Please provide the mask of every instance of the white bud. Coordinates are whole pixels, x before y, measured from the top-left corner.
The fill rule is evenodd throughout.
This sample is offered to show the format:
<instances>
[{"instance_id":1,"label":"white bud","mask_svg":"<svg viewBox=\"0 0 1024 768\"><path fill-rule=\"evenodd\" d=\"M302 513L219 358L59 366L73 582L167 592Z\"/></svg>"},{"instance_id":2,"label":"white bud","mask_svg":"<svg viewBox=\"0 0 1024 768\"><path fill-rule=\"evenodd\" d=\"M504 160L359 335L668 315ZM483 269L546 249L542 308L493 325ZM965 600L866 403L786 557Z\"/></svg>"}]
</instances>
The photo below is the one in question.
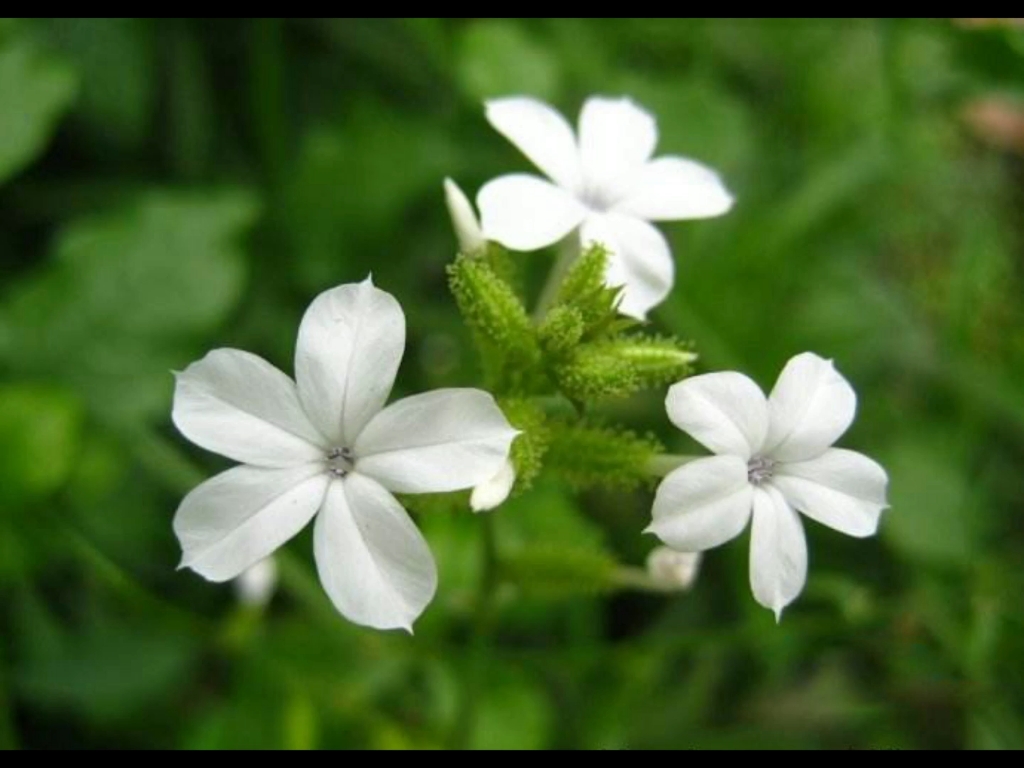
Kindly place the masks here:
<instances>
[{"instance_id":1,"label":"white bud","mask_svg":"<svg viewBox=\"0 0 1024 768\"><path fill-rule=\"evenodd\" d=\"M478 219L470 202L466 196L456 183L449 178L445 178L444 183L446 202L458 242L462 253L468 254L484 249L486 241Z\"/></svg>"},{"instance_id":2,"label":"white bud","mask_svg":"<svg viewBox=\"0 0 1024 768\"><path fill-rule=\"evenodd\" d=\"M473 489L470 500L471 509L475 512L490 511L505 501L510 493L515 481L515 467L507 458L500 471L492 478L478 485Z\"/></svg>"},{"instance_id":3,"label":"white bud","mask_svg":"<svg viewBox=\"0 0 1024 768\"><path fill-rule=\"evenodd\" d=\"M278 578L277 571L277 565L275 559L271 556L257 563L246 570L233 581L237 597L242 604L258 607L265 606L270 600L275 592Z\"/></svg>"},{"instance_id":4,"label":"white bud","mask_svg":"<svg viewBox=\"0 0 1024 768\"><path fill-rule=\"evenodd\" d=\"M659 587L683 591L691 588L698 575L702 556L701 552L680 552L664 546L660 546L652 550L647 559L647 570L650 577Z\"/></svg>"}]
</instances>

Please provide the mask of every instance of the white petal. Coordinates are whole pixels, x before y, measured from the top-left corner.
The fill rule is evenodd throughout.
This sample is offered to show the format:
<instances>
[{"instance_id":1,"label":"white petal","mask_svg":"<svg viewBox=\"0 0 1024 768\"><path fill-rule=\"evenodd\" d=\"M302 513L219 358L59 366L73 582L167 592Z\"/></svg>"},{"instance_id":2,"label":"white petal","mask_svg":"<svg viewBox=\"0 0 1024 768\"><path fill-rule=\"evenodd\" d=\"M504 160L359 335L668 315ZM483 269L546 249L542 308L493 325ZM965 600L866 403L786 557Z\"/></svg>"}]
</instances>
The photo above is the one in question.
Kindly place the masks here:
<instances>
[{"instance_id":1,"label":"white petal","mask_svg":"<svg viewBox=\"0 0 1024 768\"><path fill-rule=\"evenodd\" d=\"M369 278L358 284L346 284L320 294L309 307L301 323L296 350L296 376L300 398L308 414L333 447L350 447L363 427L384 405L391 390L405 347L405 316L394 296L376 288Z\"/></svg>"},{"instance_id":2,"label":"white petal","mask_svg":"<svg viewBox=\"0 0 1024 768\"><path fill-rule=\"evenodd\" d=\"M653 159L634 175L622 201L615 206L616 211L651 221L666 220L699 219L720 216L732 208L734 200L715 171L700 163L684 158L667 156Z\"/></svg>"},{"instance_id":3,"label":"white petal","mask_svg":"<svg viewBox=\"0 0 1024 768\"><path fill-rule=\"evenodd\" d=\"M281 469L273 469L239 466L218 475L200 485L185 497L177 511L173 526L183 551L182 567L189 568L211 581L220 582L230 580L268 556L298 533L315 515L323 500L328 478L319 464Z\"/></svg>"},{"instance_id":4,"label":"white petal","mask_svg":"<svg viewBox=\"0 0 1024 768\"><path fill-rule=\"evenodd\" d=\"M506 460L497 474L488 480L475 486L470 497L470 504L472 511L477 512L493 510L507 499L514 485L515 479L515 468L511 460Z\"/></svg>"},{"instance_id":5,"label":"white petal","mask_svg":"<svg viewBox=\"0 0 1024 768\"><path fill-rule=\"evenodd\" d=\"M768 410L764 394L755 382L744 375L734 372L717 372L688 378L671 386L666 397L666 407L669 418L678 427L715 453L735 455L747 461L760 450L768 427Z\"/></svg>"},{"instance_id":6,"label":"white petal","mask_svg":"<svg viewBox=\"0 0 1024 768\"><path fill-rule=\"evenodd\" d=\"M526 97L507 97L487 101L485 107L486 117L493 127L510 141L542 171L558 184L571 192L579 187L581 175L578 150L572 128L562 115L545 103Z\"/></svg>"},{"instance_id":7,"label":"white petal","mask_svg":"<svg viewBox=\"0 0 1024 768\"><path fill-rule=\"evenodd\" d=\"M868 457L856 452L843 449L829 449L819 457L808 461L778 465L772 482L786 498L791 505L819 523L851 536L862 538L875 535L881 514L887 507L886 492L888 478L884 469Z\"/></svg>"},{"instance_id":8,"label":"white petal","mask_svg":"<svg viewBox=\"0 0 1024 768\"><path fill-rule=\"evenodd\" d=\"M694 460L671 472L658 487L653 507L653 523L644 531L654 533L665 543L674 549L691 552L707 550L718 546L738 536L746 526L751 514L752 486L748 483L746 462L734 456L716 456Z\"/></svg>"},{"instance_id":9,"label":"white petal","mask_svg":"<svg viewBox=\"0 0 1024 768\"><path fill-rule=\"evenodd\" d=\"M466 196L456 183L447 177L444 181L444 187L446 203L457 239L459 243L460 252L467 254L477 251L485 247L486 243L480 224L473 208Z\"/></svg>"},{"instance_id":10,"label":"white petal","mask_svg":"<svg viewBox=\"0 0 1024 768\"><path fill-rule=\"evenodd\" d=\"M657 142L657 125L652 115L627 98L591 97L584 103L579 120L579 145L585 183L588 188L594 185L600 188L604 198L617 198L626 191L631 178L650 158Z\"/></svg>"},{"instance_id":11,"label":"white petal","mask_svg":"<svg viewBox=\"0 0 1024 768\"><path fill-rule=\"evenodd\" d=\"M805 535L799 517L777 490L769 486L754 490L750 561L750 577L753 594L761 605L774 611L778 621L782 612L802 591L807 578L808 556Z\"/></svg>"},{"instance_id":12,"label":"white petal","mask_svg":"<svg viewBox=\"0 0 1024 768\"><path fill-rule=\"evenodd\" d=\"M469 488L494 477L508 457L510 446L518 432L511 427L491 395L479 389L441 389L400 400L388 406L369 423L355 443L356 470L373 478L392 491L410 493L443 492Z\"/></svg>"},{"instance_id":13,"label":"white petal","mask_svg":"<svg viewBox=\"0 0 1024 768\"><path fill-rule=\"evenodd\" d=\"M478 193L477 204L481 214L483 231L486 239L495 241L513 250L530 251L548 246L560 240L580 224L585 214L585 208L566 191L540 178L525 174L512 174L497 178L486 184Z\"/></svg>"},{"instance_id":14,"label":"white petal","mask_svg":"<svg viewBox=\"0 0 1024 768\"><path fill-rule=\"evenodd\" d=\"M856 408L856 395L849 383L836 371L832 362L809 352L795 356L786 364L769 398L770 424L764 448L765 454L778 461L800 461L817 457L835 442L847 429L854 419Z\"/></svg>"},{"instance_id":15,"label":"white petal","mask_svg":"<svg viewBox=\"0 0 1024 768\"><path fill-rule=\"evenodd\" d=\"M581 244L585 248L594 243L600 243L610 251L605 283L611 286L625 286L619 311L623 314L642 320L646 319L647 312L662 302L672 289L675 267L669 246L663 235L654 227L642 220L617 214L589 215L581 228Z\"/></svg>"},{"instance_id":16,"label":"white petal","mask_svg":"<svg viewBox=\"0 0 1024 768\"><path fill-rule=\"evenodd\" d=\"M394 497L371 479L352 473L343 480L331 484L321 513L316 520L314 537L315 557L322 584L337 609L354 623L379 629L403 629L412 632L412 624L433 598L437 584L437 574L434 560L425 540L406 512Z\"/></svg>"},{"instance_id":17,"label":"white petal","mask_svg":"<svg viewBox=\"0 0 1024 768\"><path fill-rule=\"evenodd\" d=\"M175 425L188 439L202 447L240 462L267 467L282 467L311 462L323 456L322 437L310 423L299 402L294 382L283 373L259 357L239 350L218 348L177 375L172 416Z\"/></svg>"}]
</instances>

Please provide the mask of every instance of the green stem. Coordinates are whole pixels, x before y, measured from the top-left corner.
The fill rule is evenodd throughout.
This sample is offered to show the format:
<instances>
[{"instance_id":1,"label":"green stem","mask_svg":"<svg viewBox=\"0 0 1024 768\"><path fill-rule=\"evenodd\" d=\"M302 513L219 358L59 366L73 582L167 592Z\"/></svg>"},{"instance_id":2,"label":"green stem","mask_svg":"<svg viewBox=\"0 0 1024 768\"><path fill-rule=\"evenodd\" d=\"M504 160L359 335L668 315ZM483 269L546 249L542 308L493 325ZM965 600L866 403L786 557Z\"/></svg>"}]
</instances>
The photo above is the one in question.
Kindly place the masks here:
<instances>
[{"instance_id":1,"label":"green stem","mask_svg":"<svg viewBox=\"0 0 1024 768\"><path fill-rule=\"evenodd\" d=\"M8 676L6 672L6 661L0 660L0 751L11 751L19 749L19 742L14 721L13 707L9 696L8 683Z\"/></svg>"},{"instance_id":2,"label":"green stem","mask_svg":"<svg viewBox=\"0 0 1024 768\"><path fill-rule=\"evenodd\" d=\"M558 256L541 291L533 316L535 322L540 323L554 304L561 284L566 274L579 255L579 250L576 240L570 237L565 240L559 248Z\"/></svg>"},{"instance_id":3,"label":"green stem","mask_svg":"<svg viewBox=\"0 0 1024 768\"><path fill-rule=\"evenodd\" d=\"M466 665L464 692L453 735L453 746L458 749L467 749L471 745L480 694L484 687L487 666L490 661L494 630L494 595L500 579L500 564L494 527L494 516L485 512L480 516L482 532L481 539L481 578L474 609L474 631Z\"/></svg>"},{"instance_id":4,"label":"green stem","mask_svg":"<svg viewBox=\"0 0 1024 768\"><path fill-rule=\"evenodd\" d=\"M664 477L676 469L684 465L702 457L696 456L669 454L658 454L651 458L648 462L646 469L647 473L656 477Z\"/></svg>"}]
</instances>

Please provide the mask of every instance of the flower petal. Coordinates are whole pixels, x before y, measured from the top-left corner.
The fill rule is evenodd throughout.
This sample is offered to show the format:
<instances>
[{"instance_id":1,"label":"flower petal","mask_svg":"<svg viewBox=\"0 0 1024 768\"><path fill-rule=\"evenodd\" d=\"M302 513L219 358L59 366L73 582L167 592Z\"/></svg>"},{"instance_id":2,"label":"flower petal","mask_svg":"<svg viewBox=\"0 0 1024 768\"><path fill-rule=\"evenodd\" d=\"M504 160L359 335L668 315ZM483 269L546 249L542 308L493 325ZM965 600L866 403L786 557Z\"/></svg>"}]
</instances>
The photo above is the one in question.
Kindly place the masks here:
<instances>
[{"instance_id":1,"label":"flower petal","mask_svg":"<svg viewBox=\"0 0 1024 768\"><path fill-rule=\"evenodd\" d=\"M650 221L667 220L698 219L719 216L729 211L735 201L715 171L698 162L680 157L665 156L650 161L633 176L623 199L615 207L616 211Z\"/></svg>"},{"instance_id":2,"label":"flower petal","mask_svg":"<svg viewBox=\"0 0 1024 768\"><path fill-rule=\"evenodd\" d=\"M525 174L510 174L490 181L478 193L477 204L481 214L482 228L486 239L495 241L513 250L530 251L548 246L562 239L581 222L585 214L585 208L566 191L540 178Z\"/></svg>"},{"instance_id":3,"label":"flower petal","mask_svg":"<svg viewBox=\"0 0 1024 768\"><path fill-rule=\"evenodd\" d=\"M757 384L744 375L734 372L717 372L688 378L670 387L666 399L667 414L672 422L714 453L734 455L747 461L760 450L768 427L768 412L766 399Z\"/></svg>"},{"instance_id":4,"label":"flower petal","mask_svg":"<svg viewBox=\"0 0 1024 768\"><path fill-rule=\"evenodd\" d=\"M694 552L714 548L738 536L746 526L750 517L753 488L748 482L746 463L735 456L716 456L694 460L671 472L658 487L653 507L653 523L644 531L654 533L665 543L676 550Z\"/></svg>"},{"instance_id":5,"label":"flower petal","mask_svg":"<svg viewBox=\"0 0 1024 768\"><path fill-rule=\"evenodd\" d=\"M761 605L774 611L777 621L781 619L782 610L800 595L806 582L808 565L808 555L804 531L798 515L775 488L768 486L754 489L750 560L750 580L754 597Z\"/></svg>"},{"instance_id":6,"label":"flower petal","mask_svg":"<svg viewBox=\"0 0 1024 768\"><path fill-rule=\"evenodd\" d=\"M547 104L528 97L507 97L486 101L485 114L491 125L511 142L542 171L558 184L571 192L578 188L581 176L578 150L572 128L563 116Z\"/></svg>"},{"instance_id":7,"label":"flower petal","mask_svg":"<svg viewBox=\"0 0 1024 768\"><path fill-rule=\"evenodd\" d=\"M579 119L579 148L586 186L600 188L602 198L615 199L625 193L632 177L652 155L657 142L657 125L652 115L627 98L591 97L583 104Z\"/></svg>"},{"instance_id":8,"label":"flower petal","mask_svg":"<svg viewBox=\"0 0 1024 768\"><path fill-rule=\"evenodd\" d=\"M504 502L508 497L515 483L515 468L511 460L507 459L495 476L474 487L470 499L470 505L473 512L480 512L492 510Z\"/></svg>"},{"instance_id":9,"label":"flower petal","mask_svg":"<svg viewBox=\"0 0 1024 768\"><path fill-rule=\"evenodd\" d=\"M362 428L383 406L391 390L405 347L405 316L396 298L372 285L371 278L360 283L343 285L320 294L309 307L300 326L296 354L296 375L299 397L308 414L333 447L351 447Z\"/></svg>"},{"instance_id":10,"label":"flower petal","mask_svg":"<svg viewBox=\"0 0 1024 768\"><path fill-rule=\"evenodd\" d=\"M856 395L849 383L836 371L831 360L826 360L813 353L807 352L794 357L786 364L769 398L770 425L764 448L765 455L778 461L801 461L819 456L845 432L854 419L856 408Z\"/></svg>"},{"instance_id":11,"label":"flower petal","mask_svg":"<svg viewBox=\"0 0 1024 768\"><path fill-rule=\"evenodd\" d=\"M281 469L270 469L246 466L235 467L201 484L184 498L176 513L173 526L183 551L182 567L189 568L211 581L221 582L233 579L269 555L297 534L314 516L322 503L329 479L319 464Z\"/></svg>"},{"instance_id":12,"label":"flower petal","mask_svg":"<svg viewBox=\"0 0 1024 768\"><path fill-rule=\"evenodd\" d=\"M877 531L881 514L888 506L886 498L887 474L881 466L863 454L843 449L829 449L819 457L803 462L779 464L772 483L785 497L791 505L819 523L851 536L862 538L874 535Z\"/></svg>"},{"instance_id":13,"label":"flower petal","mask_svg":"<svg viewBox=\"0 0 1024 768\"><path fill-rule=\"evenodd\" d=\"M391 404L372 419L355 443L356 471L372 477L391 491L410 493L446 492L473 487L494 477L507 459L511 444L518 432L511 427L491 395L479 389L441 389L403 399Z\"/></svg>"},{"instance_id":14,"label":"flower petal","mask_svg":"<svg viewBox=\"0 0 1024 768\"><path fill-rule=\"evenodd\" d=\"M611 286L625 286L619 310L623 314L642 320L646 319L647 312L662 302L672 289L675 267L669 246L663 235L654 227L642 220L617 214L590 215L581 228L581 244L585 248L594 243L600 243L609 250L609 261L605 282Z\"/></svg>"},{"instance_id":15,"label":"flower petal","mask_svg":"<svg viewBox=\"0 0 1024 768\"><path fill-rule=\"evenodd\" d=\"M353 473L341 481L330 484L321 514L316 519L314 538L315 557L321 581L332 602L345 617L358 624L379 629L404 629L411 632L413 622L427 606L436 592L437 576L435 561L421 533L395 498L370 478Z\"/></svg>"},{"instance_id":16,"label":"flower petal","mask_svg":"<svg viewBox=\"0 0 1024 768\"><path fill-rule=\"evenodd\" d=\"M179 431L197 445L240 462L267 467L285 467L315 461L323 456L322 437L309 421L299 401L294 382L279 370L258 356L235 349L217 349L176 376L172 418Z\"/></svg>"}]
</instances>

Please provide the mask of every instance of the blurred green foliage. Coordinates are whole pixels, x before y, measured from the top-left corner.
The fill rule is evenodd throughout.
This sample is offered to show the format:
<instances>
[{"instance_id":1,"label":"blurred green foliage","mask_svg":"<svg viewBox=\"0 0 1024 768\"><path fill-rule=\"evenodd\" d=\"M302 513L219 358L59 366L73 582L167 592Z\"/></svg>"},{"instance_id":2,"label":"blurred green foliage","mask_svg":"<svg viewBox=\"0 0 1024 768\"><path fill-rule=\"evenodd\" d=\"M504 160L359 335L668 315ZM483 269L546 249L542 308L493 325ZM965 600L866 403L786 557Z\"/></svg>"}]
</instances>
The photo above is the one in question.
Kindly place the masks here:
<instances>
[{"instance_id":1,"label":"blurred green foliage","mask_svg":"<svg viewBox=\"0 0 1024 768\"><path fill-rule=\"evenodd\" d=\"M65 20L0 22L0 747L507 747L511 748L1024 747L1024 501L1023 165L1020 157L988 145L961 119L966 105L981 95L1024 101L1024 30L929 21L405 20ZM739 541L707 556L695 591L675 597L607 592L602 575L617 562L639 566L654 542L640 533L650 517L650 491L578 493L549 473L486 519L425 502L418 519L440 563L441 590L412 637L358 629L335 614L314 577L307 535L282 552L279 594L265 611L240 605L231 591L179 571L170 521L181 495L226 464L189 446L169 425L171 374L213 347L236 346L259 353L288 371L298 319L316 292L367 276L400 299L409 318L409 342L398 391L478 383L480 372L445 281L455 247L440 192L445 174L473 191L488 178L529 165L483 121L480 99L510 93L536 94L573 115L589 93L629 94L658 115L661 153L687 154L719 167L739 201L731 215L713 221L665 225L679 266L676 290L653 315L654 330L696 341L700 370L739 369L768 386L786 358L807 348L834 359L860 393L859 419L842 444L878 458L890 471L892 507L878 539L856 541L810 526L811 576L806 593L779 625L749 595L745 544ZM608 404L606 414L683 451L694 449L664 418L660 391ZM480 611L481 543L498 549L518 578L500 582L493 609ZM538 287L554 257L546 253L521 257L527 285Z\"/></svg>"}]
</instances>

